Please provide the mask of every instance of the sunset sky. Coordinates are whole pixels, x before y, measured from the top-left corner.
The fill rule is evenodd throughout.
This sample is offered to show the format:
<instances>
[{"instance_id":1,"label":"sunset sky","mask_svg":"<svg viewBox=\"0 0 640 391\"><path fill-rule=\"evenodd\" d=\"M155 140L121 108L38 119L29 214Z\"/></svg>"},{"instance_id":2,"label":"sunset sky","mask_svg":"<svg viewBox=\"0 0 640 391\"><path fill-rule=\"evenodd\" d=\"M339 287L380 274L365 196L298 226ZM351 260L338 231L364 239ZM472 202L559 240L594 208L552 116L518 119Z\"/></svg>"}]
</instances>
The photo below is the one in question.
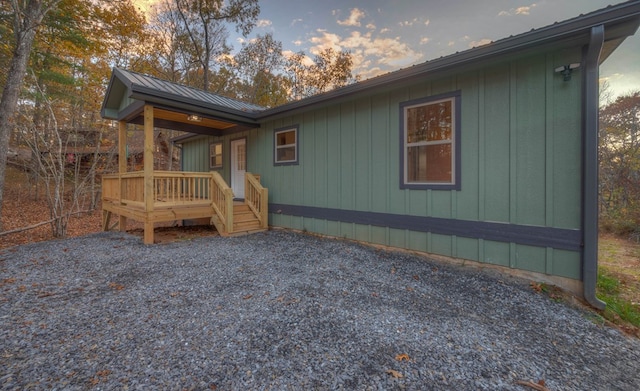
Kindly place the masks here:
<instances>
[{"instance_id":1,"label":"sunset sky","mask_svg":"<svg viewBox=\"0 0 640 391\"><path fill-rule=\"evenodd\" d=\"M350 50L354 56L354 72L364 79L458 52L487 43L578 16L620 2L607 0L513 0L454 1L450 0L359 0L355 1L335 0L312 1L306 0L264 0L259 2L261 9L258 23L251 36L244 38L239 36L231 29L231 43L237 51L246 39L250 39L258 34L273 33L274 38L282 42L285 52L296 52L301 50L308 54L313 54L326 47ZM640 31L623 43L618 49L601 67L601 79L607 80L615 96L640 88ZM153 6L154 0L136 0L141 7Z\"/></svg>"}]
</instances>

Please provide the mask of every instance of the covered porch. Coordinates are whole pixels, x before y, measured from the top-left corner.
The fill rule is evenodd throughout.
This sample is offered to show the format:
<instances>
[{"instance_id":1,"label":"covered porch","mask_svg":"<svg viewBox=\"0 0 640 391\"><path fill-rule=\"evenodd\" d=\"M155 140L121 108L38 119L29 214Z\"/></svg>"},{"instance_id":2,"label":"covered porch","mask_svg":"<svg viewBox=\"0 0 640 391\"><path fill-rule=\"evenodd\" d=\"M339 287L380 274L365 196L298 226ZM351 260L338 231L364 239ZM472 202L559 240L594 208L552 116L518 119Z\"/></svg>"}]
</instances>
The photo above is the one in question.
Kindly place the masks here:
<instances>
[{"instance_id":1,"label":"covered porch","mask_svg":"<svg viewBox=\"0 0 640 391\"><path fill-rule=\"evenodd\" d=\"M128 219L144 223L144 244L154 243L154 227L156 223L196 219L206 219L224 236L243 234L266 230L268 226L268 190L260 184L260 176L249 172L244 172L244 194L235 194L220 173L215 171L205 172L159 171L154 169L154 128L174 129L198 134L213 135L258 127L251 119L250 113L261 108L219 96L136 73L114 69L103 105L102 117L118 121L118 139L119 157L117 173L104 175L102 181L103 231L117 227L122 231L126 230ZM142 171L127 172L127 124L142 125L144 133L144 154Z\"/></svg>"}]
</instances>

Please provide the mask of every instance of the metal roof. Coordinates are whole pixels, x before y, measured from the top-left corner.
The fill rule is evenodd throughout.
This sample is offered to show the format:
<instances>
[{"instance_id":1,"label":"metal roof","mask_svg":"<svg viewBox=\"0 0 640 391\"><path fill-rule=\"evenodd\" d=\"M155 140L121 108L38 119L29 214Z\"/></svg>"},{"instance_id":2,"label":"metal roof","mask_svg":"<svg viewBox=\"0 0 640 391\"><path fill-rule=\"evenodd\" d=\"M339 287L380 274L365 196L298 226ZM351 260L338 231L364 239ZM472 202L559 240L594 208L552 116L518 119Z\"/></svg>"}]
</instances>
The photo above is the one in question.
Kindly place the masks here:
<instances>
[{"instance_id":1,"label":"metal roof","mask_svg":"<svg viewBox=\"0 0 640 391\"><path fill-rule=\"evenodd\" d=\"M116 68L113 72L119 72L122 76L121 80L126 80L129 88L134 92L143 92L146 90L154 91L157 95L163 95L168 98L181 99L187 101L203 102L210 105L223 107L243 112L256 112L264 110L264 107L253 104L240 101L209 92L199 89L171 82L147 75L127 70Z\"/></svg>"}]
</instances>

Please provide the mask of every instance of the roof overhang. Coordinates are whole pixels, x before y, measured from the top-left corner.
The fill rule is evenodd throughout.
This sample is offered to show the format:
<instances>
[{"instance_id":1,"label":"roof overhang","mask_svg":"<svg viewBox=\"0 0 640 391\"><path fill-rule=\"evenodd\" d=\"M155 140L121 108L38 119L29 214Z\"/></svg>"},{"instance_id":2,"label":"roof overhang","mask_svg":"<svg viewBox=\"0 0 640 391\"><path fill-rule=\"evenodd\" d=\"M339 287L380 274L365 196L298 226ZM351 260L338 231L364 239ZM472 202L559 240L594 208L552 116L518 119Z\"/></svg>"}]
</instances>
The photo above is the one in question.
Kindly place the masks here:
<instances>
[{"instance_id":1,"label":"roof overhang","mask_svg":"<svg viewBox=\"0 0 640 391\"><path fill-rule=\"evenodd\" d=\"M234 104L241 108L249 105L202 91L189 88L153 78L149 76L137 74L120 69L114 68L101 109L101 114L103 118L116 120L134 124L144 124L144 106L149 105L154 107L154 127L177 130L201 134L215 135L259 127L252 112L207 101L214 97L219 101ZM155 87L143 84L151 84L155 83Z\"/></svg>"}]
</instances>

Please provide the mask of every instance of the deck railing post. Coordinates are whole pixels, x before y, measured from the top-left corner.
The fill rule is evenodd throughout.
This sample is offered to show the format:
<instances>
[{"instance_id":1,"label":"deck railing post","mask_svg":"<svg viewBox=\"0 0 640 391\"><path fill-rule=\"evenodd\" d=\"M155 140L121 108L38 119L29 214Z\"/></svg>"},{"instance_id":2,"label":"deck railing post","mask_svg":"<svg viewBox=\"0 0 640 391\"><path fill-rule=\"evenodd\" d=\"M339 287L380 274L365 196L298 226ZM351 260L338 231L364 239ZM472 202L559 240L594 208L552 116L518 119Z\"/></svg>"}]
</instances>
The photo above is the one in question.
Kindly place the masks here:
<instances>
[{"instance_id":1,"label":"deck railing post","mask_svg":"<svg viewBox=\"0 0 640 391\"><path fill-rule=\"evenodd\" d=\"M266 229L268 228L268 189L263 187L261 192L260 201L261 224L261 228Z\"/></svg>"},{"instance_id":2,"label":"deck railing post","mask_svg":"<svg viewBox=\"0 0 640 391\"><path fill-rule=\"evenodd\" d=\"M155 196L154 185L153 149L154 109L152 105L144 105L144 155L143 159L144 163L144 194L145 210L144 233L144 244L154 244L154 224L153 217Z\"/></svg>"},{"instance_id":3,"label":"deck railing post","mask_svg":"<svg viewBox=\"0 0 640 391\"><path fill-rule=\"evenodd\" d=\"M225 225L226 233L229 234L233 232L233 193L232 189L228 188L225 191L225 206L226 220Z\"/></svg>"}]
</instances>

